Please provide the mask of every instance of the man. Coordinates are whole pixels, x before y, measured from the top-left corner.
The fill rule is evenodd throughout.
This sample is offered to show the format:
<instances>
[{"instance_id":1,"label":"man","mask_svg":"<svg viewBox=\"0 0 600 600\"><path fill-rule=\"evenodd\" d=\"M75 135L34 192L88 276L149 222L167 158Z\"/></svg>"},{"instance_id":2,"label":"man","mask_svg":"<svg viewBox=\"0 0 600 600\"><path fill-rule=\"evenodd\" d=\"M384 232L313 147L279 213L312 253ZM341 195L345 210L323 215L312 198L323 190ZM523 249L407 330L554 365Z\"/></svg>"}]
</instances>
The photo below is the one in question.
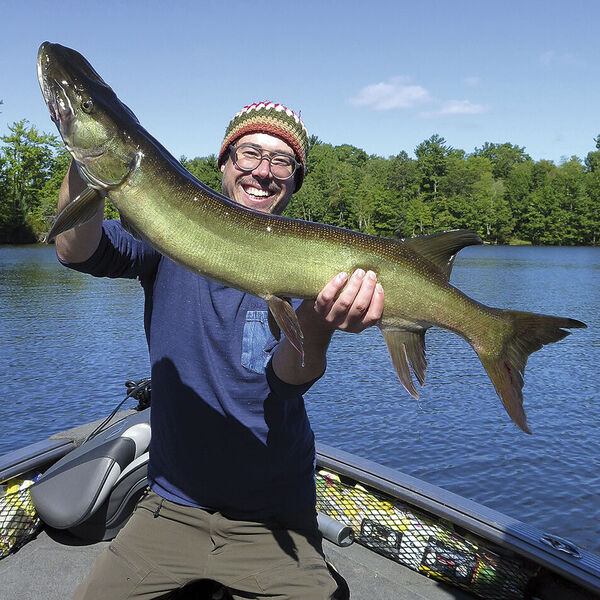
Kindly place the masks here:
<instances>
[{"instance_id":1,"label":"man","mask_svg":"<svg viewBox=\"0 0 600 600\"><path fill-rule=\"evenodd\" d=\"M378 321L383 311L383 292L373 273L339 274L325 286L315 301L303 301L294 305L304 336L304 360L285 337L278 344L269 331L265 301L205 279L178 266L146 244L125 233L118 222L103 222L100 211L91 221L56 238L58 258L70 267L98 276L139 278L145 293L145 325L152 369L152 436L149 465L149 491L140 502L128 524L113 541L76 592L76 598L156 598L199 578L220 581L234 598L279 597L293 599L335 598L337 586L325 563L315 517L314 438L301 397L325 371L327 346L335 329L358 332ZM230 122L218 157L224 194L236 203L259 211L280 214L304 179L308 138L303 122L290 110L275 103L258 103L244 108ZM59 192L59 210L86 187L72 164Z\"/></svg>"}]
</instances>

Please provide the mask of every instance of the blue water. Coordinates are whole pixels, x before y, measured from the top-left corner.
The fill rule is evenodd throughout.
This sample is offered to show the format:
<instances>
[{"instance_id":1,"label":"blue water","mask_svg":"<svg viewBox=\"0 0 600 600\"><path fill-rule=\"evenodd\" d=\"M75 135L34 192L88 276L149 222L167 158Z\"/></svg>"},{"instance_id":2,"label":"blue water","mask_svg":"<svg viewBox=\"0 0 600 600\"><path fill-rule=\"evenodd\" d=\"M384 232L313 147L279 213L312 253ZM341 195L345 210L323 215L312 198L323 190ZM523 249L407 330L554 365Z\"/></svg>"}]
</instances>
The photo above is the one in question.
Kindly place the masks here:
<instances>
[{"instance_id":1,"label":"blue water","mask_svg":"<svg viewBox=\"0 0 600 600\"><path fill-rule=\"evenodd\" d=\"M427 333L428 378L418 403L404 391L394 375L381 334L375 328L358 335L337 333L331 345L327 375L305 396L317 439L421 478L600 553L600 406L597 370L600 359L600 248L573 248L491 247L466 248L458 255L451 282L477 300L490 305L567 316L583 320L589 326L534 354L528 362L523 395L533 436L522 434L510 421L476 355L460 337L434 327ZM44 438L55 432L107 414L125 394L124 381L149 375L148 357L142 325L142 293L134 281L96 279L62 268L56 261L52 247L32 246L28 247L0 247L0 454Z\"/></svg>"}]
</instances>

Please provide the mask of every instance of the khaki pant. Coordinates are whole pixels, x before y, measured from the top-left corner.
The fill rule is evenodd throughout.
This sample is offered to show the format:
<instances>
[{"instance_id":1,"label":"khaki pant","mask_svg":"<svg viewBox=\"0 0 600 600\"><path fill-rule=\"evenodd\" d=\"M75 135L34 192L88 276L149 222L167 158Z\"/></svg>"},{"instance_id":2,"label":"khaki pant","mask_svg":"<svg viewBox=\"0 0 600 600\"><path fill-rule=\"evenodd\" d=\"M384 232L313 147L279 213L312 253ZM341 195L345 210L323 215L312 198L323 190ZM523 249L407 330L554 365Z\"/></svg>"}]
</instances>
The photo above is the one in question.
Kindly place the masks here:
<instances>
[{"instance_id":1,"label":"khaki pant","mask_svg":"<svg viewBox=\"0 0 600 600\"><path fill-rule=\"evenodd\" d=\"M304 514L285 519L285 523L278 520L258 522L232 520L217 512L213 513L172 503L150 492L140 501L127 525L98 559L89 575L75 592L75 600L95 600L148 599L157 598L196 580L206 579L217 581L226 587L234 599L273 598L296 600L337 598L337 585L326 565L314 514Z\"/></svg>"}]
</instances>

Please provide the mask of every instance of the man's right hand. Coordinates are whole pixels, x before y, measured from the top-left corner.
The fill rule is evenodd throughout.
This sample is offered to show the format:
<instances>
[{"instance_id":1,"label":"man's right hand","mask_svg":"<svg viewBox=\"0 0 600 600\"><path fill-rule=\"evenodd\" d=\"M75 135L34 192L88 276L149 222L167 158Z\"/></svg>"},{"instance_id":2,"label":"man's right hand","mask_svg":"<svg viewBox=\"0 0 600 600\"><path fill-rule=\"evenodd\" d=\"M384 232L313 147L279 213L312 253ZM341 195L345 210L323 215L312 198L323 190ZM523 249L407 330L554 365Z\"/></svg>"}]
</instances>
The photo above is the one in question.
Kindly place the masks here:
<instances>
[{"instance_id":1,"label":"man's right hand","mask_svg":"<svg viewBox=\"0 0 600 600\"><path fill-rule=\"evenodd\" d=\"M59 258L65 262L76 263L82 262L88 259L98 247L102 233L102 224L104 208L104 202L96 215L89 221L83 224L56 236L56 251ZM61 185L58 197L58 214L70 202L86 189L87 185L80 176L73 159Z\"/></svg>"}]
</instances>

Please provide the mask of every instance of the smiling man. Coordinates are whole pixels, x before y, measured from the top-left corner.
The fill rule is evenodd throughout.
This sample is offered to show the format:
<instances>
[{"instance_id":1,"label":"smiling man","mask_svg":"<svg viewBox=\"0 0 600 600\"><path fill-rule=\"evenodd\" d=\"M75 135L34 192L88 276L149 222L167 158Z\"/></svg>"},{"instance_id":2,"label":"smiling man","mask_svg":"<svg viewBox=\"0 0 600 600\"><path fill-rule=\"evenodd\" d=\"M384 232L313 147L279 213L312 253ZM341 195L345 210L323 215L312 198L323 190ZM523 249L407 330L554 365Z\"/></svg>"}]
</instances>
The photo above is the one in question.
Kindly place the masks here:
<instances>
[{"instance_id":1,"label":"smiling man","mask_svg":"<svg viewBox=\"0 0 600 600\"><path fill-rule=\"evenodd\" d=\"M290 146L282 140L273 136L261 133L243 135L232 145L227 147L228 159L220 168L223 174L222 189L224 194L238 203L255 210L276 214L280 214L288 203L295 188L293 175L299 165Z\"/></svg>"},{"instance_id":2,"label":"smiling man","mask_svg":"<svg viewBox=\"0 0 600 600\"><path fill-rule=\"evenodd\" d=\"M152 380L151 442L148 470L149 488L128 523L97 562L74 596L79 599L157 598L199 579L212 579L226 587L232 598L286 598L292 600L343 598L344 580L332 574L324 559L315 513L315 445L302 396L325 371L327 347L336 328L356 333L377 322L383 311L383 293L373 273L358 270L349 277L343 272L326 284L316 300L293 303L304 337L304 361L285 337L278 343L269 331L266 301L206 279L173 263L145 242L134 238L116 221L103 221L100 210L91 221L56 237L57 255L67 266L97 276L138 278L145 293L144 321L150 356ZM236 203L258 211L280 214L304 181L308 136L302 121L290 110L273 102L246 106L229 123L219 154L223 193ZM59 210L80 193L85 185L72 164L59 193Z\"/></svg>"},{"instance_id":3,"label":"smiling man","mask_svg":"<svg viewBox=\"0 0 600 600\"><path fill-rule=\"evenodd\" d=\"M223 194L240 204L256 210L279 214L285 209L293 193L299 189L302 183L306 166L306 154L308 146L308 134L301 120L293 112L282 105L273 103L260 103L247 106L234 116L228 127L219 153L218 162L223 174L222 187Z\"/></svg>"}]
</instances>

